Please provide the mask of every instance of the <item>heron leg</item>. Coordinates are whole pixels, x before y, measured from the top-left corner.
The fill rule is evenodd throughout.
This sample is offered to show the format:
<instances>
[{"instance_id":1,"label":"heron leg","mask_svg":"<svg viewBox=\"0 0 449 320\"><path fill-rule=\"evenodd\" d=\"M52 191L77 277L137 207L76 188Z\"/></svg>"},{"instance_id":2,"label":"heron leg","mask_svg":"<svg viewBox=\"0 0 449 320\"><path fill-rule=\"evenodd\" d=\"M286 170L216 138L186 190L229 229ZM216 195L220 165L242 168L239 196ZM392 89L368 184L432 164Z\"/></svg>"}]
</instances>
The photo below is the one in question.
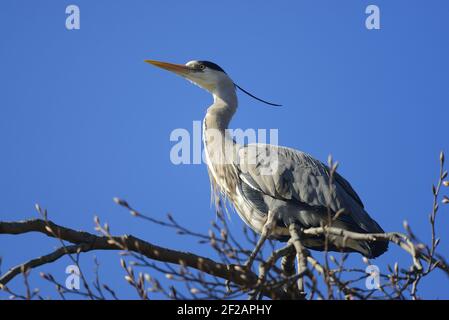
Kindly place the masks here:
<instances>
[{"instance_id":1,"label":"heron leg","mask_svg":"<svg viewBox=\"0 0 449 320\"><path fill-rule=\"evenodd\" d=\"M271 209L268 213L267 219L264 225L262 230L261 235L256 245L256 246L250 255L248 260L245 265L245 267L249 270L251 270L252 265L264 243L270 235L275 225L275 214Z\"/></svg>"},{"instance_id":2,"label":"heron leg","mask_svg":"<svg viewBox=\"0 0 449 320\"><path fill-rule=\"evenodd\" d=\"M281 268L285 276L288 277L293 276L295 273L295 267L296 251L282 257L281 264Z\"/></svg>"},{"instance_id":3,"label":"heron leg","mask_svg":"<svg viewBox=\"0 0 449 320\"><path fill-rule=\"evenodd\" d=\"M307 259L308 251L303 245L301 241L301 231L298 231L296 224L293 223L289 225L289 229L291 236L291 240L296 250L297 261L298 265L298 271L297 269L298 274L307 272ZM304 294L304 275L298 278L297 284L300 294Z\"/></svg>"}]
</instances>

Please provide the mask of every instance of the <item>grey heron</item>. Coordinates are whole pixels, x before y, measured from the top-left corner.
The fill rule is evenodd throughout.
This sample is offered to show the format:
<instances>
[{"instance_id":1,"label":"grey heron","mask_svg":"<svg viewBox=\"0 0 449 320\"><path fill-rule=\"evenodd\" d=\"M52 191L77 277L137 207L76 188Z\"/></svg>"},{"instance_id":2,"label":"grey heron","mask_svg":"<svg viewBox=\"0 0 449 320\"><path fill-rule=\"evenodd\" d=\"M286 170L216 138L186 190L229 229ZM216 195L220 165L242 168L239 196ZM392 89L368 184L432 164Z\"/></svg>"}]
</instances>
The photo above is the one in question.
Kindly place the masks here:
<instances>
[{"instance_id":1,"label":"grey heron","mask_svg":"<svg viewBox=\"0 0 449 320\"><path fill-rule=\"evenodd\" d=\"M347 180L336 172L331 180L329 167L304 152L285 147L265 144L254 144L240 145L226 132L229 124L238 107L238 101L236 91L240 89L254 98L265 103L275 105L256 97L235 84L225 71L216 64L208 61L191 61L184 65L150 60L145 60L150 64L172 72L190 81L209 92L213 97L213 104L208 108L203 123L203 140L210 179L214 190L231 202L242 219L248 226L261 235L256 247L247 264L249 268L267 237L287 242L291 236L289 229L293 224L303 229L327 225L329 221L329 212L334 218L331 226L345 230L360 233L384 233L383 229L368 215L360 198ZM388 249L388 242L346 240L341 236L329 236L326 248L331 251L357 252L368 258L376 258ZM310 236L301 240L303 245L307 248L321 251L325 249L325 240L323 236ZM336 214L344 210L343 214Z\"/></svg>"}]
</instances>

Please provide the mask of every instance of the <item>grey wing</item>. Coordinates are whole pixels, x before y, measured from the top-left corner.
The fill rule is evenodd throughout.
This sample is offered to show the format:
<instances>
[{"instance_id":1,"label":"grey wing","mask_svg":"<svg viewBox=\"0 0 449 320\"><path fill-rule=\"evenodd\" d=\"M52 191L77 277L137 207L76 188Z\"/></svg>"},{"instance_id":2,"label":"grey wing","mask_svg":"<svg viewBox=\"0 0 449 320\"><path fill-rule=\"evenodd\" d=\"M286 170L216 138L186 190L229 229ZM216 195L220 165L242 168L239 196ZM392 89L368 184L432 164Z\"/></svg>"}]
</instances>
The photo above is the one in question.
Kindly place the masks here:
<instances>
[{"instance_id":1,"label":"grey wing","mask_svg":"<svg viewBox=\"0 0 449 320\"><path fill-rule=\"evenodd\" d=\"M239 163L236 164L242 181L253 189L260 192L266 196L289 202L293 201L314 208L330 208L334 214L341 209L345 210L340 219L353 226L355 230L365 232L383 232L382 228L367 214L361 200L348 181L338 174L335 175L332 183L330 183L329 170L324 164L305 153L293 149L263 144L252 144L242 147L239 151Z\"/></svg>"}]
</instances>

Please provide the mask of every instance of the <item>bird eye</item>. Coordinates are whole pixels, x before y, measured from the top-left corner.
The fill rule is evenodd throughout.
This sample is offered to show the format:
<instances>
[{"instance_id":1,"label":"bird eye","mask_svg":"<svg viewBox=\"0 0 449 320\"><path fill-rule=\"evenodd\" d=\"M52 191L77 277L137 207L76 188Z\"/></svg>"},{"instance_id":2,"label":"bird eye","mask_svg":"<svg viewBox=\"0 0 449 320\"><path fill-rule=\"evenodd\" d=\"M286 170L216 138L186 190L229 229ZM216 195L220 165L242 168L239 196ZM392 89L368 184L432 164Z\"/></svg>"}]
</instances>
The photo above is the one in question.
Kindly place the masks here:
<instances>
[{"instance_id":1,"label":"bird eye","mask_svg":"<svg viewBox=\"0 0 449 320\"><path fill-rule=\"evenodd\" d=\"M201 64L200 63L199 68L200 70L204 70L205 69L205 65Z\"/></svg>"}]
</instances>

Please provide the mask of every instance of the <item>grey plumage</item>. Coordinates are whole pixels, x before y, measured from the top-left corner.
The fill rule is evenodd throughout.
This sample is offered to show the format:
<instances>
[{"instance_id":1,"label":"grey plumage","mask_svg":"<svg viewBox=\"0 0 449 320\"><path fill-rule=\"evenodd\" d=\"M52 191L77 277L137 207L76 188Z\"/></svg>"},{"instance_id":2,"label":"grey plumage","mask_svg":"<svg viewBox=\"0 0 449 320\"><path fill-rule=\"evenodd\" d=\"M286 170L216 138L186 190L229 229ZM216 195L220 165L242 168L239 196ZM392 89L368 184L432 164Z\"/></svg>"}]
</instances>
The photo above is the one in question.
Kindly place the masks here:
<instances>
[{"instance_id":1,"label":"grey plumage","mask_svg":"<svg viewBox=\"0 0 449 320\"><path fill-rule=\"evenodd\" d=\"M304 228L317 227L328 222L328 206L332 215L344 208L344 213L340 215L332 225L350 231L365 233L384 233L383 229L367 214L361 200L348 181L335 172L333 181L330 185L329 168L325 165L307 154L293 149L270 145L254 144L239 148L239 162L236 166L240 175L240 186L241 192L247 203L260 215L265 215L269 209L274 208L279 212L277 227L286 229L282 232L275 232L272 236L285 241L289 237L287 230L290 223L295 222ZM382 242L364 242L348 241L343 247L343 239L338 237L332 237L333 250L350 251L357 251L370 258L376 257L384 252L387 248L387 244ZM304 245L316 250L323 250L323 239L313 238ZM263 174L263 170L267 169L267 163L278 163L270 169L270 174Z\"/></svg>"}]
</instances>

